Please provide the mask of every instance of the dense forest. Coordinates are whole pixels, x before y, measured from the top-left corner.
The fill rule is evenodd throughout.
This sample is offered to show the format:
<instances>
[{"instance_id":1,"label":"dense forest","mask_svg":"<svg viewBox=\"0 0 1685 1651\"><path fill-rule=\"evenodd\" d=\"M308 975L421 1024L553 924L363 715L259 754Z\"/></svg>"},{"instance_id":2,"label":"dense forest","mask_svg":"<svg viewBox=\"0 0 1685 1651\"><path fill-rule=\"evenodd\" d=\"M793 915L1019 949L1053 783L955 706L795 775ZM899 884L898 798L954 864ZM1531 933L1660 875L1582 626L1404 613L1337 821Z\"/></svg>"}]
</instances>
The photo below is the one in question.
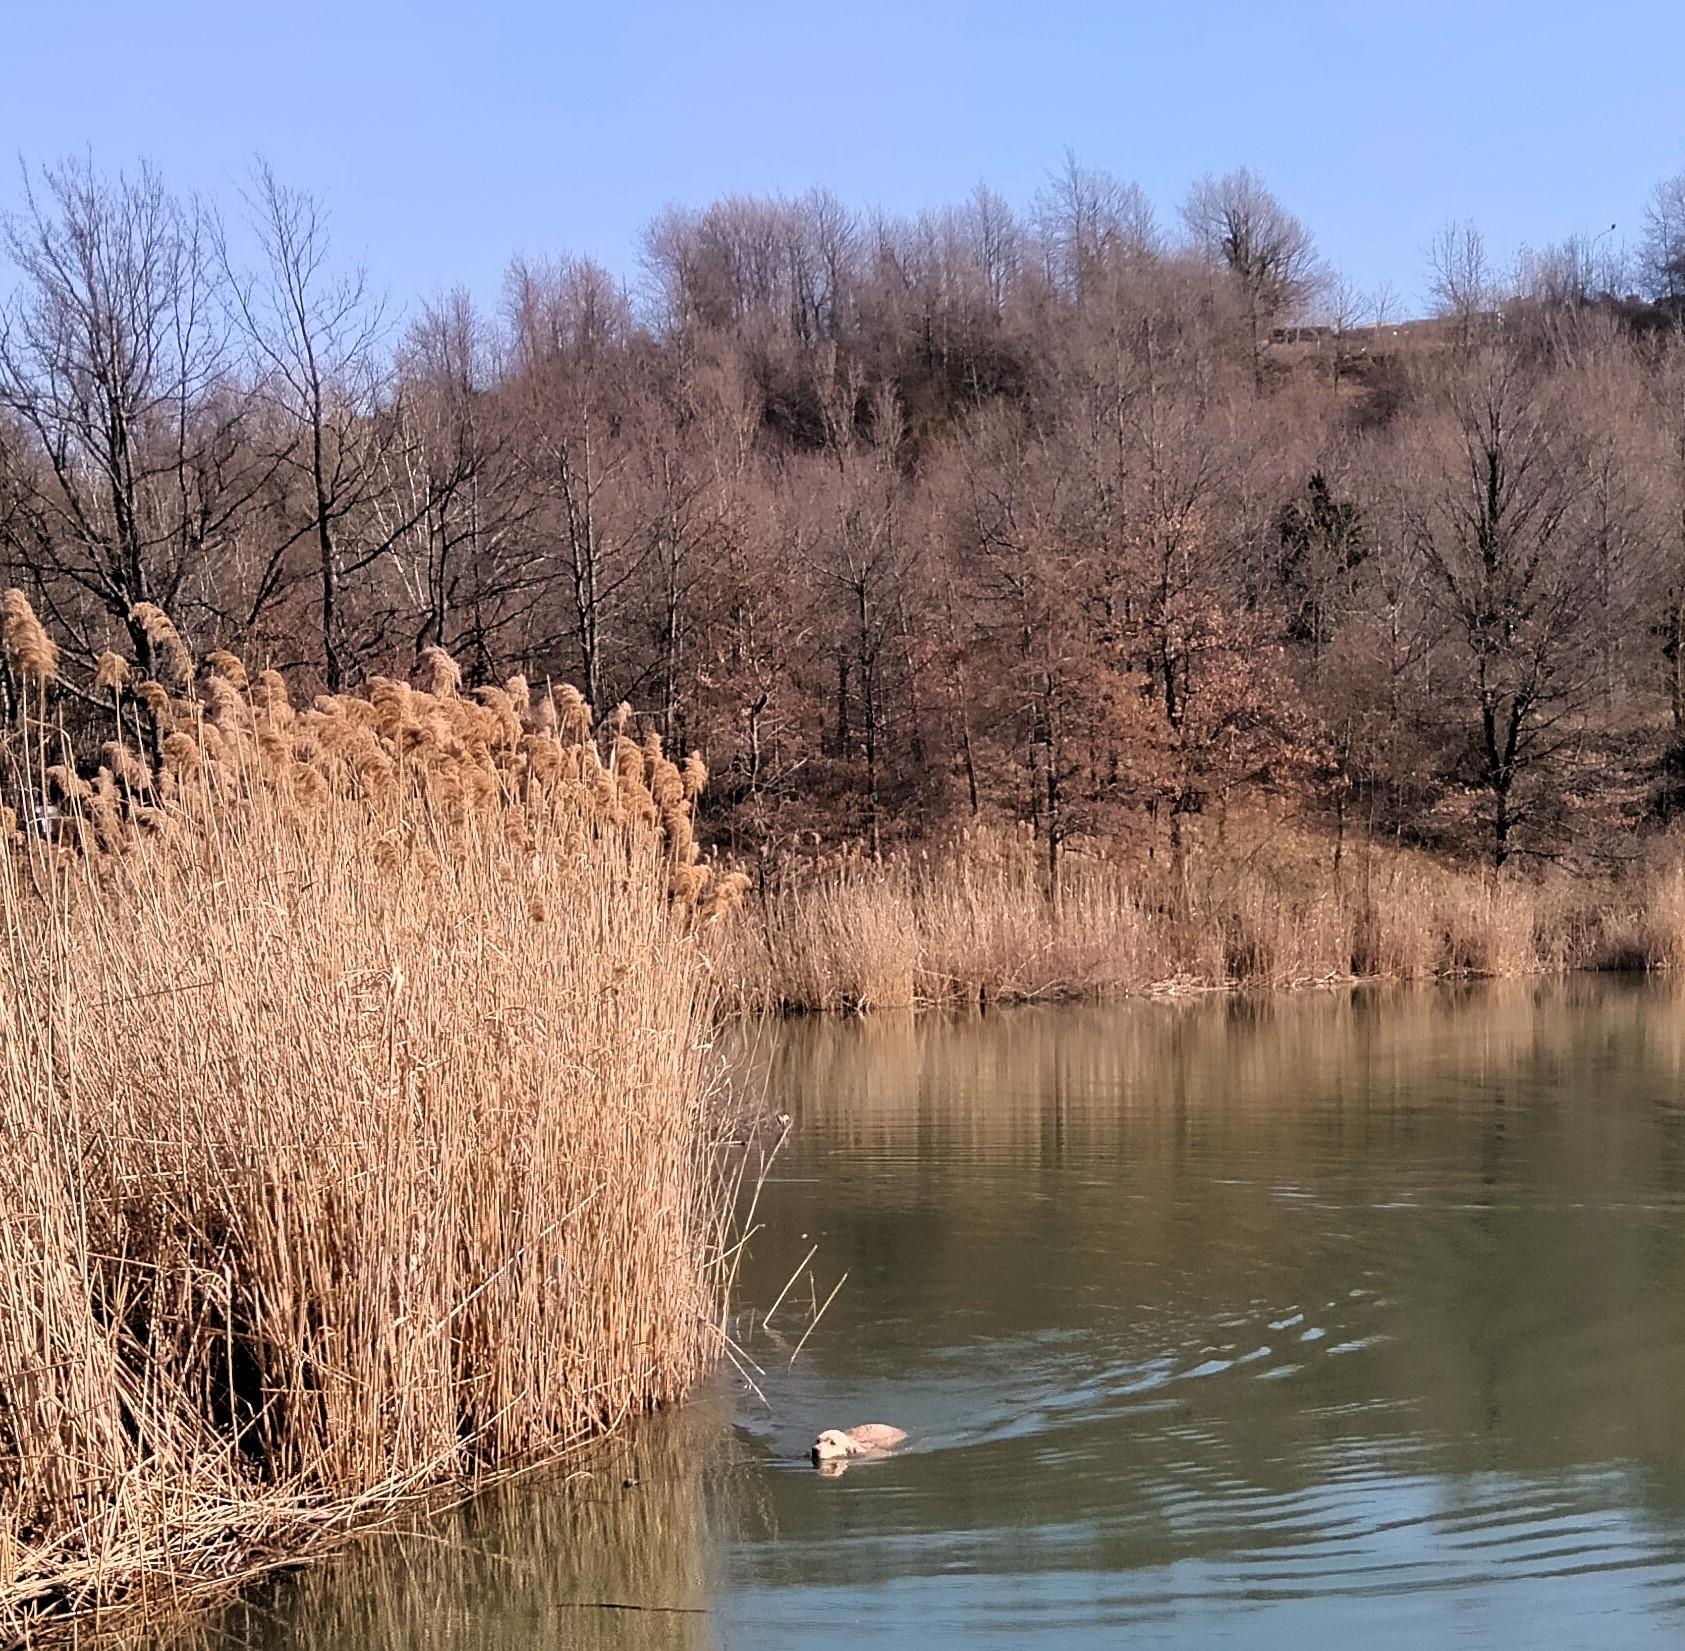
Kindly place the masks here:
<instances>
[{"instance_id":1,"label":"dense forest","mask_svg":"<svg viewBox=\"0 0 1685 1651\"><path fill-rule=\"evenodd\" d=\"M516 258L495 310L454 291L399 318L335 249L322 203L257 168L235 223L143 171L108 176L79 161L25 173L0 246L0 579L23 590L63 645L54 695L67 727L108 705L97 660L115 644L153 674L160 607L198 653L230 647L320 690L408 672L423 647L455 655L469 684L571 682L604 717L624 700L675 750L699 748L712 771L709 827L728 848L926 840L977 822L1020 825L1052 844L1094 834L1176 845L1187 820L1263 795L1326 819L1485 859L1612 856L1685 800L1685 176L1659 186L1630 260L1605 233L1530 251L1500 270L1473 225L1448 226L1423 253L1432 314L1407 321L1391 293L1359 294L1320 259L1309 229L1249 171L1197 182L1171 224L1130 184L1069 159L1022 210L981 187L963 204L903 220L855 213L824 192L665 211L647 229L640 270L622 277L583 257Z\"/></svg>"}]
</instances>

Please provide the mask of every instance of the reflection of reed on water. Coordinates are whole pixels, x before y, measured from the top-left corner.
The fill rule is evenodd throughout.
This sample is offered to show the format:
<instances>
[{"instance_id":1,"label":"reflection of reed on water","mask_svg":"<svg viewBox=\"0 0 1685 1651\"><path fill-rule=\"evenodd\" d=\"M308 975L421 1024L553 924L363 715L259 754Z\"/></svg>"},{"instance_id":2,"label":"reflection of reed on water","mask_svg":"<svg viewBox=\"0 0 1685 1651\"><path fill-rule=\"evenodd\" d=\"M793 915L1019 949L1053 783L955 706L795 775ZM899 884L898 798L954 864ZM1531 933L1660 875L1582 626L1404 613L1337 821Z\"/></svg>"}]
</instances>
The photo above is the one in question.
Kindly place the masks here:
<instances>
[{"instance_id":1,"label":"reflection of reed on water","mask_svg":"<svg viewBox=\"0 0 1685 1651\"><path fill-rule=\"evenodd\" d=\"M1206 1123L1264 1133L1299 1130L1306 1110L1389 1101L1416 1105L1445 1089L1522 1083L1587 1056L1589 1039L1605 1048L1613 1062L1656 1079L1685 1075L1685 1013L1685 986L1572 976L1566 981L1473 982L1456 988L1363 988L1272 997L1227 996L1154 1004L1015 1009L983 1015L817 1019L786 1026L777 1038L754 1037L743 1058L751 1086L764 1085L773 1108L799 1103L803 1130L824 1129L828 1145L848 1151L907 1145L915 1135L940 1153L1110 1143L1125 1124L1143 1114L1194 1108Z\"/></svg>"},{"instance_id":2,"label":"reflection of reed on water","mask_svg":"<svg viewBox=\"0 0 1685 1651\"><path fill-rule=\"evenodd\" d=\"M161 1651L436 1651L514 1651L561 1646L590 1651L709 1651L717 1644L707 1610L720 1570L703 1492L710 1476L736 1477L726 1408L716 1396L649 1419L589 1454L566 1481L537 1478L510 1482L463 1506L351 1546L315 1569L277 1580L215 1619L183 1628Z\"/></svg>"}]
</instances>

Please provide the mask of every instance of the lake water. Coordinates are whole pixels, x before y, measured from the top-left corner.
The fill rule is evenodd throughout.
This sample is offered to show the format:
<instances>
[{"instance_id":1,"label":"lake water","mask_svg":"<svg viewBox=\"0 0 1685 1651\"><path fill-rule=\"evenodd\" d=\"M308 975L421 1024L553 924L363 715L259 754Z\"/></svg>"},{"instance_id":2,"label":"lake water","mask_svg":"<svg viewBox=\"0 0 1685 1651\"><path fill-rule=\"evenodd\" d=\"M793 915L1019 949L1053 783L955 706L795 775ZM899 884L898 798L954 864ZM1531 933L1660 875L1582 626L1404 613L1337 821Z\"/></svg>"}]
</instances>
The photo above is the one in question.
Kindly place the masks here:
<instances>
[{"instance_id":1,"label":"lake water","mask_svg":"<svg viewBox=\"0 0 1685 1651\"><path fill-rule=\"evenodd\" d=\"M738 1380L604 1450L573 1483L513 1486L405 1537L373 1541L233 1609L209 1636L219 1646L521 1651L539 1646L781 1648L977 1646L1678 1646L1685 1637L1685 998L1676 989L1585 979L1556 985L1012 1011L970 1020L800 1021L766 1033L747 1064L792 1119L740 1285L740 1330L759 1395ZM905 1452L825 1478L802 1457L816 1429L868 1421L909 1429ZM816 1245L769 1327L763 1313Z\"/></svg>"}]
</instances>

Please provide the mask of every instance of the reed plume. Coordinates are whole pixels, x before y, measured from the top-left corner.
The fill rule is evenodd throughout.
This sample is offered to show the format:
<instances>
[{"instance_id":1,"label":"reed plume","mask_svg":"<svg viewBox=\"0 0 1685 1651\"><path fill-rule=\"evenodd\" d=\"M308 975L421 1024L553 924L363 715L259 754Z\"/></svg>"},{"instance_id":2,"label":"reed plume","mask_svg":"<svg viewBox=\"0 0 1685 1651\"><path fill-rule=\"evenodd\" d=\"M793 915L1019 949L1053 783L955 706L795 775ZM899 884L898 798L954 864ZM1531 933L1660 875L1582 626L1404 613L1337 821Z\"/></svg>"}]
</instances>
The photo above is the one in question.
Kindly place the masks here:
<instances>
[{"instance_id":1,"label":"reed plume","mask_svg":"<svg viewBox=\"0 0 1685 1651\"><path fill-rule=\"evenodd\" d=\"M540 784L550 784L562 778L568 772L563 750L554 738L532 733L524 739L522 749L526 774L529 779Z\"/></svg>"},{"instance_id":2,"label":"reed plume","mask_svg":"<svg viewBox=\"0 0 1685 1651\"><path fill-rule=\"evenodd\" d=\"M101 747L100 756L103 770L109 773L117 785L132 791L149 791L151 784L151 772L144 763L120 741L108 741Z\"/></svg>"},{"instance_id":3,"label":"reed plume","mask_svg":"<svg viewBox=\"0 0 1685 1651\"><path fill-rule=\"evenodd\" d=\"M244 692L249 687L248 675L244 662L236 655L226 650L218 649L206 654L205 663L209 668L239 691Z\"/></svg>"},{"instance_id":4,"label":"reed plume","mask_svg":"<svg viewBox=\"0 0 1685 1651\"><path fill-rule=\"evenodd\" d=\"M232 679L222 674L206 676L201 688L202 702L206 719L225 736L248 730L251 721L249 703Z\"/></svg>"},{"instance_id":5,"label":"reed plume","mask_svg":"<svg viewBox=\"0 0 1685 1651\"><path fill-rule=\"evenodd\" d=\"M703 923L715 922L736 910L750 889L752 880L742 871L732 871L711 877L698 912L699 921Z\"/></svg>"},{"instance_id":6,"label":"reed plume","mask_svg":"<svg viewBox=\"0 0 1685 1651\"><path fill-rule=\"evenodd\" d=\"M558 735L563 741L572 744L585 744L591 740L593 728L593 710L578 689L571 684L563 683L555 686L552 695L559 719Z\"/></svg>"},{"instance_id":7,"label":"reed plume","mask_svg":"<svg viewBox=\"0 0 1685 1651\"><path fill-rule=\"evenodd\" d=\"M455 660L443 649L434 644L422 649L418 659L418 670L423 679L422 686L434 696L442 698L454 695L460 690L462 674Z\"/></svg>"},{"instance_id":8,"label":"reed plume","mask_svg":"<svg viewBox=\"0 0 1685 1651\"><path fill-rule=\"evenodd\" d=\"M365 690L374 712L378 731L389 740L398 738L406 724L413 719L411 700L412 691L408 684L381 677L372 678Z\"/></svg>"},{"instance_id":9,"label":"reed plume","mask_svg":"<svg viewBox=\"0 0 1685 1651\"><path fill-rule=\"evenodd\" d=\"M303 808L314 811L326 806L331 794L328 781L320 769L304 761L295 761L290 769L291 787L294 800Z\"/></svg>"},{"instance_id":10,"label":"reed plume","mask_svg":"<svg viewBox=\"0 0 1685 1651\"><path fill-rule=\"evenodd\" d=\"M652 757L646 752L648 767L647 783L657 806L664 814L673 811L689 815L691 799L686 791L680 771L673 763L660 754L658 746Z\"/></svg>"},{"instance_id":11,"label":"reed plume","mask_svg":"<svg viewBox=\"0 0 1685 1651\"><path fill-rule=\"evenodd\" d=\"M635 786L644 784L645 768L643 752L637 742L622 736L616 738L613 744L611 757L613 769L622 782Z\"/></svg>"},{"instance_id":12,"label":"reed plume","mask_svg":"<svg viewBox=\"0 0 1685 1651\"><path fill-rule=\"evenodd\" d=\"M179 731L168 734L162 741L162 758L167 771L178 776L191 775L199 770L202 757L201 747L188 735Z\"/></svg>"},{"instance_id":13,"label":"reed plume","mask_svg":"<svg viewBox=\"0 0 1685 1651\"><path fill-rule=\"evenodd\" d=\"M670 882L670 897L676 905L686 908L694 907L700 899L708 883L708 875L705 869L699 866L686 864L677 866L672 871Z\"/></svg>"},{"instance_id":14,"label":"reed plume","mask_svg":"<svg viewBox=\"0 0 1685 1651\"><path fill-rule=\"evenodd\" d=\"M85 811L91 827L96 851L107 856L119 854L129 846L129 839L122 811L122 800L110 771L101 766L90 786Z\"/></svg>"},{"instance_id":15,"label":"reed plume","mask_svg":"<svg viewBox=\"0 0 1685 1651\"><path fill-rule=\"evenodd\" d=\"M223 726L213 718L207 718L200 721L196 730L196 741L203 757L217 765L225 765L231 755L231 740L239 737L237 731L226 735Z\"/></svg>"},{"instance_id":16,"label":"reed plume","mask_svg":"<svg viewBox=\"0 0 1685 1651\"><path fill-rule=\"evenodd\" d=\"M48 766L43 773L43 779L48 796L56 801L65 802L81 801L91 795L91 786L83 780L67 765L61 763Z\"/></svg>"},{"instance_id":17,"label":"reed plume","mask_svg":"<svg viewBox=\"0 0 1685 1651\"><path fill-rule=\"evenodd\" d=\"M487 714L482 724L486 743L501 750L512 750L518 747L524 731L522 721L509 694L501 688L487 686L475 690L474 698Z\"/></svg>"},{"instance_id":18,"label":"reed plume","mask_svg":"<svg viewBox=\"0 0 1685 1651\"><path fill-rule=\"evenodd\" d=\"M122 655L107 649L98 656L93 684L95 690L114 694L129 682L131 673L129 663Z\"/></svg>"},{"instance_id":19,"label":"reed plume","mask_svg":"<svg viewBox=\"0 0 1685 1651\"><path fill-rule=\"evenodd\" d=\"M0 636L13 667L20 676L40 689L58 676L59 650L40 622L27 598L21 590L13 586L0 595Z\"/></svg>"},{"instance_id":20,"label":"reed plume","mask_svg":"<svg viewBox=\"0 0 1685 1651\"><path fill-rule=\"evenodd\" d=\"M527 720L529 731L535 734L554 736L559 732L560 717L553 697L547 693L531 699Z\"/></svg>"},{"instance_id":21,"label":"reed plume","mask_svg":"<svg viewBox=\"0 0 1685 1651\"><path fill-rule=\"evenodd\" d=\"M251 694L253 704L271 727L284 728L294 720L295 712L290 702L288 686L280 673L271 668L266 668L260 674Z\"/></svg>"},{"instance_id":22,"label":"reed plume","mask_svg":"<svg viewBox=\"0 0 1685 1651\"><path fill-rule=\"evenodd\" d=\"M160 678L184 690L191 686L195 672L193 658L168 615L157 604L142 602L132 606L128 616L131 623L139 626L153 646L160 670Z\"/></svg>"}]
</instances>

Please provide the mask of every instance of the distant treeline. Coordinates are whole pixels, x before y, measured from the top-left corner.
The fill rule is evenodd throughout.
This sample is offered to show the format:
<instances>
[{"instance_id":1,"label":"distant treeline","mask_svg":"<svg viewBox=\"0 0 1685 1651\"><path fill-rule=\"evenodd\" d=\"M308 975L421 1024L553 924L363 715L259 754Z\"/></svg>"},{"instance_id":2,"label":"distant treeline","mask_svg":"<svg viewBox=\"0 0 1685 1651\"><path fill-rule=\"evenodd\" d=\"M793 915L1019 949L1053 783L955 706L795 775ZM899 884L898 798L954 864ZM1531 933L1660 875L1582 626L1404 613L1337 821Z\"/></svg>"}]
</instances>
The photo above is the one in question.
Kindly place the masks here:
<instances>
[{"instance_id":1,"label":"distant treeline","mask_svg":"<svg viewBox=\"0 0 1685 1651\"><path fill-rule=\"evenodd\" d=\"M1616 256L1607 232L1528 253L1499 273L1473 225L1450 225L1428 250L1435 319L1405 324L1389 294L1359 295L1318 257L1310 231L1249 171L1200 181L1167 227L1134 186L1069 159L1025 211L981 187L964 204L904 220L856 214L824 192L666 212L649 227L635 283L574 256L516 260L495 314L452 292L401 325L333 250L320 203L257 168L241 237L148 171L115 177L76 161L27 173L5 227L0 373L0 568L66 640L55 703L67 724L88 708L99 650L118 640L148 669L154 644L136 606L162 607L198 653L230 646L327 690L409 669L421 648L443 646L474 680L567 680L604 716L630 700L676 750L699 746L714 774L710 828L734 848L934 836L971 821L1029 823L1044 842L1129 833L1175 848L1187 819L1264 790L1416 841L1489 856L1612 854L1685 797L1685 176L1656 189L1638 257Z\"/></svg>"}]
</instances>

